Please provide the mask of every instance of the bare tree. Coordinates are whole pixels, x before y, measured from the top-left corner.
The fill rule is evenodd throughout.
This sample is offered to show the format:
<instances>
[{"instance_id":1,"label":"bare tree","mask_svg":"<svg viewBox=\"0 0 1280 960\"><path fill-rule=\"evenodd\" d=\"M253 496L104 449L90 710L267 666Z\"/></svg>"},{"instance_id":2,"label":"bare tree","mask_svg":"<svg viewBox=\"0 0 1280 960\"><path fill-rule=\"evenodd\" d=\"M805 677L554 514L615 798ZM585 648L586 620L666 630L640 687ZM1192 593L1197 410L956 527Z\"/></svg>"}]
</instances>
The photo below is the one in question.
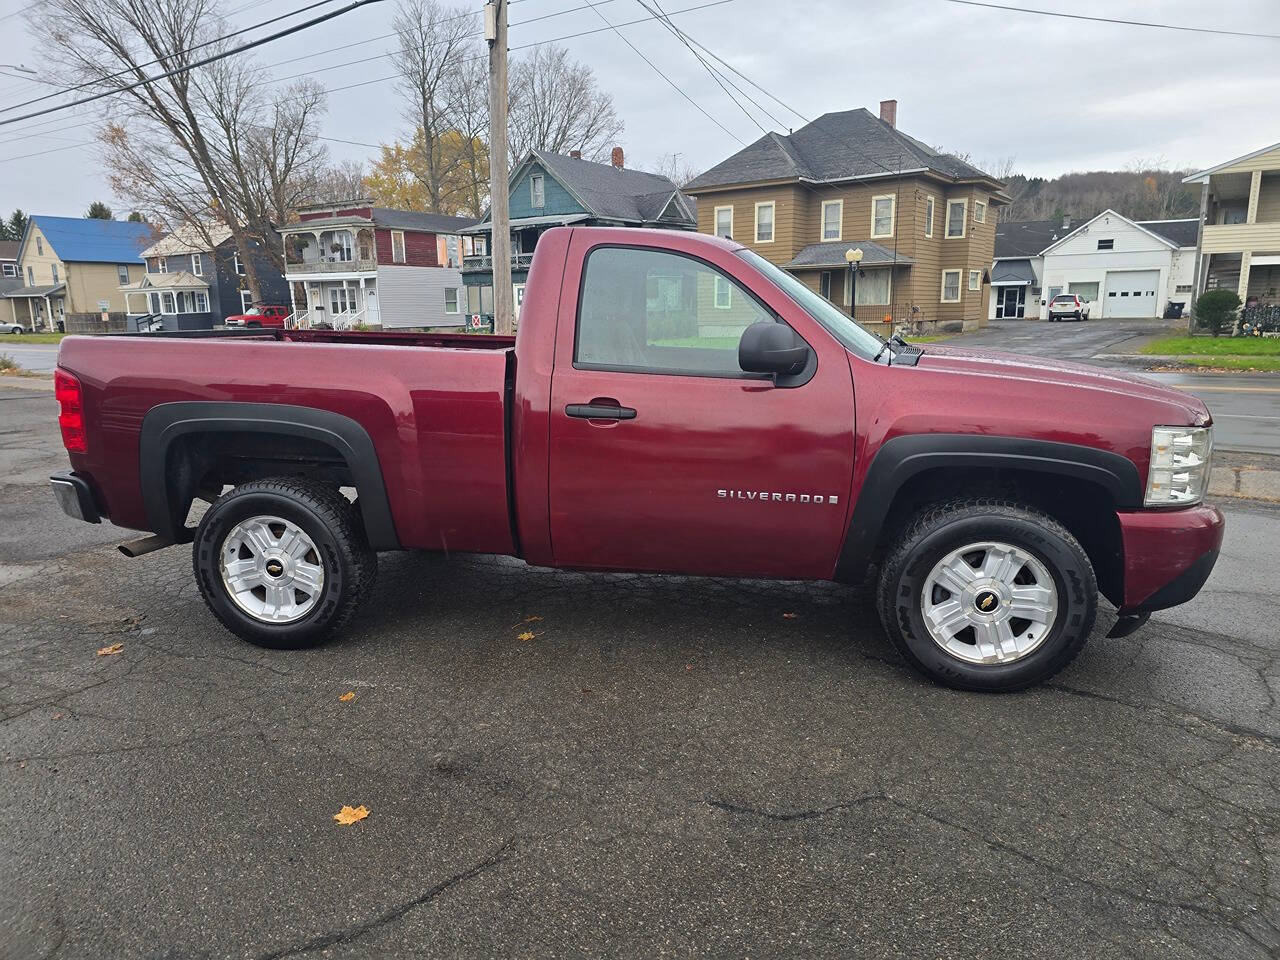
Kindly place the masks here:
<instances>
[{"instance_id":1,"label":"bare tree","mask_svg":"<svg viewBox=\"0 0 1280 960\"><path fill-rule=\"evenodd\" d=\"M219 43L194 49L225 31L216 0L49 0L43 5L53 54L69 79L119 93L108 101L100 137L109 181L117 194L153 219L175 227L187 225L213 247L212 226L218 222L228 227L255 300L262 295L254 257L255 247L274 258L281 256L271 222L284 214L294 181L305 180L324 154L315 147L315 127L323 107L323 96L313 87L299 86L270 95L264 93L263 74L253 61L242 55L196 68L125 91L124 87L148 76L148 63L159 59L166 68L181 67L220 49Z\"/></svg>"},{"instance_id":2,"label":"bare tree","mask_svg":"<svg viewBox=\"0 0 1280 960\"><path fill-rule=\"evenodd\" d=\"M685 160L683 154L677 153L670 153L662 156L651 166L650 172L667 177L678 187L683 187L699 175L699 171Z\"/></svg>"},{"instance_id":3,"label":"bare tree","mask_svg":"<svg viewBox=\"0 0 1280 960\"><path fill-rule=\"evenodd\" d=\"M407 107L405 117L416 135L410 139L417 155L410 166L423 185L429 212L445 212L456 207L454 195L467 178L456 175L466 162L466 155L456 147L456 117L464 64L468 57L480 55L479 47L471 36L474 26L472 11L464 7L446 7L432 0L400 0L393 23L399 45L400 87L406 98Z\"/></svg>"},{"instance_id":4,"label":"bare tree","mask_svg":"<svg viewBox=\"0 0 1280 960\"><path fill-rule=\"evenodd\" d=\"M468 58L462 63L457 78L457 95L454 101L453 123L461 139L461 179L465 193L465 204L458 204L468 214L477 218L481 217L488 199L490 174L488 142L489 110L487 64L483 58Z\"/></svg>"},{"instance_id":5,"label":"bare tree","mask_svg":"<svg viewBox=\"0 0 1280 960\"><path fill-rule=\"evenodd\" d=\"M603 160L622 133L624 125L617 115L611 96L600 89L591 68L572 59L564 48L551 43L536 47L523 59L516 62L511 70L509 140L512 157L518 162L533 148L562 153L578 149L586 159Z\"/></svg>"},{"instance_id":6,"label":"bare tree","mask_svg":"<svg viewBox=\"0 0 1280 960\"><path fill-rule=\"evenodd\" d=\"M306 184L296 205L300 206L309 204L326 203L361 198L367 195L365 180L366 173L363 164L353 161L345 161L334 164L325 164L316 169Z\"/></svg>"}]
</instances>

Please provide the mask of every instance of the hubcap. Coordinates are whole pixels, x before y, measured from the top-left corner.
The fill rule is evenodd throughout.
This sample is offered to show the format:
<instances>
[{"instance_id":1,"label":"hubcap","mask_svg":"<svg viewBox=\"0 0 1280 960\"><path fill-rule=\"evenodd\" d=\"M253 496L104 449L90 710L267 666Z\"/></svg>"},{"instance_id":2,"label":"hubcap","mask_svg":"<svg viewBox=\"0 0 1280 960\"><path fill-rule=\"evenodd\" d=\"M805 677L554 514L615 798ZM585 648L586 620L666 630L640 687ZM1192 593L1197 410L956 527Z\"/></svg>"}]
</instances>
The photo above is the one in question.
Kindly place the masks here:
<instances>
[{"instance_id":1,"label":"hubcap","mask_svg":"<svg viewBox=\"0 0 1280 960\"><path fill-rule=\"evenodd\" d=\"M1044 564L1027 550L997 541L968 544L944 556L926 577L921 596L922 616L932 640L950 654L969 663L1002 664L1023 658L1038 648L1053 627L1058 611L1058 589Z\"/></svg>"},{"instance_id":2,"label":"hubcap","mask_svg":"<svg viewBox=\"0 0 1280 960\"><path fill-rule=\"evenodd\" d=\"M241 610L262 622L280 624L299 620L313 609L323 594L325 571L319 552L311 538L298 525L279 517L259 516L242 521L228 533L220 549L220 566L223 582L231 598Z\"/></svg>"}]
</instances>

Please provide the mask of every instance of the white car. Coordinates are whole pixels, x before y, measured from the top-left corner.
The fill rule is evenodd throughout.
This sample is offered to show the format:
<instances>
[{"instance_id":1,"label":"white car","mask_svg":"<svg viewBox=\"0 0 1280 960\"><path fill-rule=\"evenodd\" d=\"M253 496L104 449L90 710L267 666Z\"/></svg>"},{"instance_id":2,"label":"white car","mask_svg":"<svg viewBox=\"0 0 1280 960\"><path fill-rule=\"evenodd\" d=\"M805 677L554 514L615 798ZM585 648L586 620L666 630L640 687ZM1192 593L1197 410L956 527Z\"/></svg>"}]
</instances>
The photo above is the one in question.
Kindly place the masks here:
<instances>
[{"instance_id":1,"label":"white car","mask_svg":"<svg viewBox=\"0 0 1280 960\"><path fill-rule=\"evenodd\" d=\"M28 332L21 324L15 323L9 323L4 325L4 332L7 334L22 334Z\"/></svg>"},{"instance_id":2,"label":"white car","mask_svg":"<svg viewBox=\"0 0 1280 960\"><path fill-rule=\"evenodd\" d=\"M1069 319L1088 321L1089 317L1089 311L1087 303L1080 296L1072 294L1060 294L1052 299L1049 304L1048 318L1051 322Z\"/></svg>"}]
</instances>

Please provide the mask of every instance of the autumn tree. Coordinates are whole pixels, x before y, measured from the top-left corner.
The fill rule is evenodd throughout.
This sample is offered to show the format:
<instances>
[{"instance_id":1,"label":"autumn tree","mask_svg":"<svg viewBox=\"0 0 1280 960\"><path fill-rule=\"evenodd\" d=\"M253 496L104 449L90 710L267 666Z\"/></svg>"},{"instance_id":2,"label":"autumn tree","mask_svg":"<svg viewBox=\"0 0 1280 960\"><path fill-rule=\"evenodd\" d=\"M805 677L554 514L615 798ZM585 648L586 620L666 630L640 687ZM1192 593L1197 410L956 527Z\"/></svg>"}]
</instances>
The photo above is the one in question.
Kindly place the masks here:
<instances>
[{"instance_id":1,"label":"autumn tree","mask_svg":"<svg viewBox=\"0 0 1280 960\"><path fill-rule=\"evenodd\" d=\"M580 150L584 159L599 160L606 158L622 133L624 125L617 115L611 96L600 88L591 68L571 58L566 49L553 43L532 48L528 55L514 64L510 71L509 141L512 158L517 162L534 148L559 153Z\"/></svg>"},{"instance_id":2,"label":"autumn tree","mask_svg":"<svg viewBox=\"0 0 1280 960\"><path fill-rule=\"evenodd\" d=\"M408 144L396 143L382 146L379 158L373 161L365 182L370 194L379 205L447 214L480 216L483 195L470 173L472 158L488 154L483 141L477 143L475 137L465 140L458 130L448 130L438 139L435 153L447 159L448 176L436 182L439 189L435 197L430 190L431 174L426 162L426 151L423 132L419 129ZM484 165L487 179L487 159Z\"/></svg>"},{"instance_id":3,"label":"autumn tree","mask_svg":"<svg viewBox=\"0 0 1280 960\"><path fill-rule=\"evenodd\" d=\"M252 252L256 242L277 258L276 237L270 223L289 193L281 185L310 174L308 167L325 159L313 145L323 97L301 86L268 92L260 66L242 54L129 89L128 85L160 69L149 64L161 58L165 66L181 66L227 48L215 38L227 32L216 0L50 0L43 6L51 55L62 65L65 79L117 93L107 101L99 137L109 184L123 200L174 227L188 225L207 240L213 222L227 225L255 299L262 295ZM285 101L303 95L305 109Z\"/></svg>"}]
</instances>

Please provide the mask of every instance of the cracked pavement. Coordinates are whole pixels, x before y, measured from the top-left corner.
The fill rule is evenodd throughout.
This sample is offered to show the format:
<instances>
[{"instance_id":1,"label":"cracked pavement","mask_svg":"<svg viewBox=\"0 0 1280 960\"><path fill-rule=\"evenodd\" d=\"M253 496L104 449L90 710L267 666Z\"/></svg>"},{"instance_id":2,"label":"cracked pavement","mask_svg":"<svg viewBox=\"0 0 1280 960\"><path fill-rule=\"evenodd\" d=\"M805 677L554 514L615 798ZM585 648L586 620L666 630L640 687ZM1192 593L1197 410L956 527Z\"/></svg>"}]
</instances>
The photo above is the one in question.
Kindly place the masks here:
<instances>
[{"instance_id":1,"label":"cracked pavement","mask_svg":"<svg viewBox=\"0 0 1280 960\"><path fill-rule=\"evenodd\" d=\"M967 695L932 686L909 672L888 646L859 591L834 585L560 573L501 558L383 555L375 598L338 642L303 653L258 651L224 632L200 602L182 546L128 561L113 549L129 533L62 517L44 480L64 464L50 395L0 390L0 806L0 958L106 958L727 956L1264 958L1280 953L1280 711L1277 706L1280 605L1269 582L1280 558L1280 509L1231 500L1225 553L1199 602L1159 614L1133 638L1104 639L1109 614L1079 660L1051 684L1013 696ZM369 818L345 828L331 819L344 804L368 806ZM120 655L94 656L109 643L124 643Z\"/></svg>"}]
</instances>

